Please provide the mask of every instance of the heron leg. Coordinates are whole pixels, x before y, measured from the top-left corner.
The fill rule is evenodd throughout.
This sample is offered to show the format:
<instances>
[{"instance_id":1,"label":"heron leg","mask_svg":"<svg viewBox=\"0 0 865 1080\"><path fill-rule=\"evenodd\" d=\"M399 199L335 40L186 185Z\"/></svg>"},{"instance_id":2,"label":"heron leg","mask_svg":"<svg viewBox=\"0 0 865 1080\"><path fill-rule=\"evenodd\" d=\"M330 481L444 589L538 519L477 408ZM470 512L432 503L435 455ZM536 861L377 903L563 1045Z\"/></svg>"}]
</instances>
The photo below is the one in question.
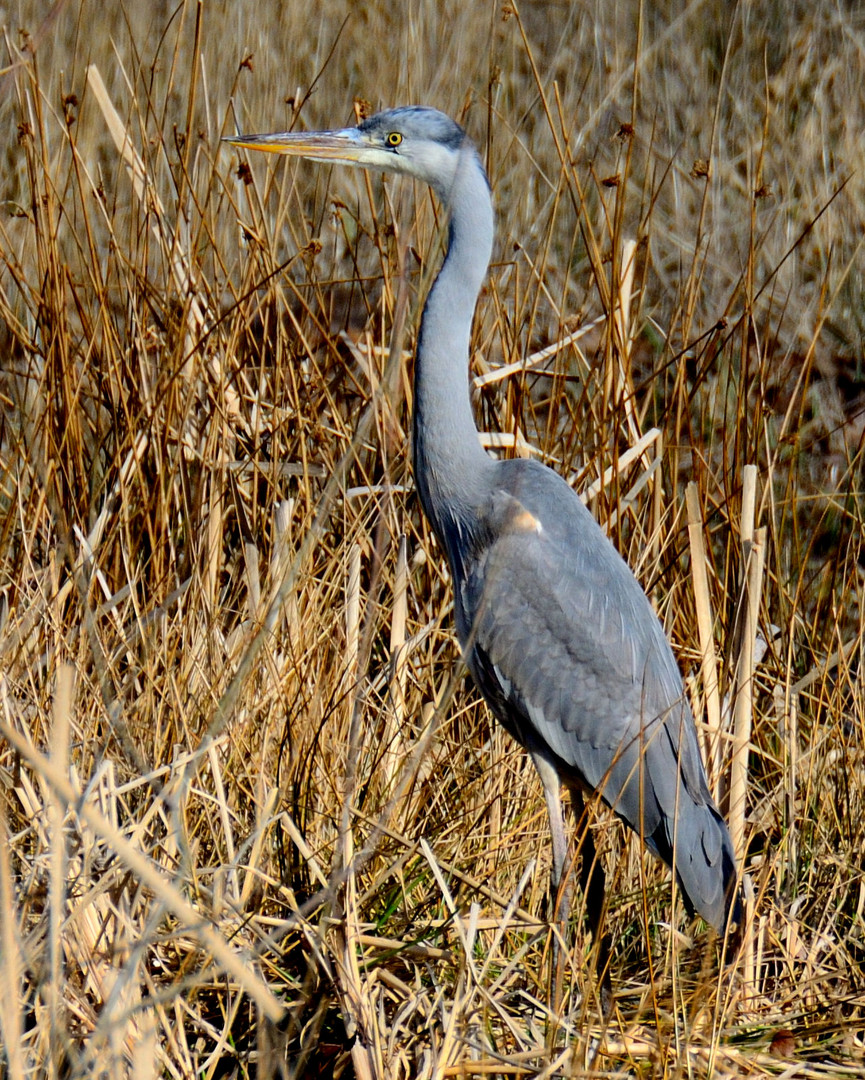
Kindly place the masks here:
<instances>
[{"instance_id":1,"label":"heron leg","mask_svg":"<svg viewBox=\"0 0 865 1080\"><path fill-rule=\"evenodd\" d=\"M561 939L565 939L570 911L571 887L566 874L568 854L568 842L565 827L560 792L560 782L556 769L542 757L533 754L533 759L542 783L549 821L552 845L551 902L553 911L553 920L559 927ZM557 936L553 942L552 1007L555 1016L560 1010L563 993L564 971L564 956Z\"/></svg>"},{"instance_id":2,"label":"heron leg","mask_svg":"<svg viewBox=\"0 0 865 1080\"><path fill-rule=\"evenodd\" d=\"M572 808L578 829L581 860L580 882L585 900L587 916L597 952L597 971L600 977L600 994L602 1010L605 1017L609 1016L612 1006L612 987L609 967L611 942L610 935L601 934L605 903L605 874L597 853L587 814L582 790L573 785L570 789Z\"/></svg>"}]
</instances>

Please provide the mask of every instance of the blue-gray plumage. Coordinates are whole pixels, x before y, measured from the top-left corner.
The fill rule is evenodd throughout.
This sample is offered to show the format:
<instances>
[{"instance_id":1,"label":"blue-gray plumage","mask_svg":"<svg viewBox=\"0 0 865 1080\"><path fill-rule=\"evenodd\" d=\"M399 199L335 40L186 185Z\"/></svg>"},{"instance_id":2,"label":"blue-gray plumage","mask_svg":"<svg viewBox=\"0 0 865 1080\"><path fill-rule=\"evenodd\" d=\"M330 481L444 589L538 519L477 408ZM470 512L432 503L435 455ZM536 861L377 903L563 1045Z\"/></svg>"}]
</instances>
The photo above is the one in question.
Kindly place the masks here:
<instances>
[{"instance_id":1,"label":"blue-gray plumage","mask_svg":"<svg viewBox=\"0 0 865 1080\"><path fill-rule=\"evenodd\" d=\"M723 934L729 915L740 918L735 862L728 831L709 793L682 680L663 629L638 582L577 496L555 472L531 460L494 461L481 446L472 415L468 381L469 338L475 305L491 257L494 229L490 186L475 147L457 124L437 110L414 107L383 111L355 128L331 132L245 136L229 140L237 145L410 175L431 185L451 214L448 252L425 305L416 357L413 438L415 480L423 509L444 548L453 577L457 630L468 668L501 724L531 753L543 783L553 837L553 888L561 884L567 853L559 784L570 787L579 807L584 792L596 792L676 873L687 905ZM597 936L603 903L603 878L589 837L583 849L583 879L593 930Z\"/></svg>"}]
</instances>

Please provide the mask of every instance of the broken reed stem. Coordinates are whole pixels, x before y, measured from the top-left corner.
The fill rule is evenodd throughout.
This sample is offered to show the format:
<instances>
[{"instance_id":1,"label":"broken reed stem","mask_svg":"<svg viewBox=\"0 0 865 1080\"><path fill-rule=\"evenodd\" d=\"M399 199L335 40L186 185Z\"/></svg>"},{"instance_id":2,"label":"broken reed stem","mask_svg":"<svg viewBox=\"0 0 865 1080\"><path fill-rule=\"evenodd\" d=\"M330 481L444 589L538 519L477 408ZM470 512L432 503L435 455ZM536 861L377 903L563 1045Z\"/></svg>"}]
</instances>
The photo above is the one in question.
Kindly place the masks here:
<instances>
[{"instance_id":1,"label":"broken reed stem","mask_svg":"<svg viewBox=\"0 0 865 1080\"><path fill-rule=\"evenodd\" d=\"M256 619L259 615L261 600L260 573L260 559L257 543L245 541L243 547L247 586L248 617L252 620Z\"/></svg>"},{"instance_id":2,"label":"broken reed stem","mask_svg":"<svg viewBox=\"0 0 865 1080\"><path fill-rule=\"evenodd\" d=\"M743 480L740 537L743 548L752 541L755 521L755 514L758 470L756 466L752 464L743 467ZM748 554L743 553L743 569Z\"/></svg>"},{"instance_id":3,"label":"broken reed stem","mask_svg":"<svg viewBox=\"0 0 865 1080\"><path fill-rule=\"evenodd\" d=\"M686 502L692 573L701 656L701 671L708 731L707 758L710 788L717 802L722 772L722 728L717 661L713 632L713 616L708 581L707 563L703 532L703 523L697 483L691 481L686 488Z\"/></svg>"}]
</instances>

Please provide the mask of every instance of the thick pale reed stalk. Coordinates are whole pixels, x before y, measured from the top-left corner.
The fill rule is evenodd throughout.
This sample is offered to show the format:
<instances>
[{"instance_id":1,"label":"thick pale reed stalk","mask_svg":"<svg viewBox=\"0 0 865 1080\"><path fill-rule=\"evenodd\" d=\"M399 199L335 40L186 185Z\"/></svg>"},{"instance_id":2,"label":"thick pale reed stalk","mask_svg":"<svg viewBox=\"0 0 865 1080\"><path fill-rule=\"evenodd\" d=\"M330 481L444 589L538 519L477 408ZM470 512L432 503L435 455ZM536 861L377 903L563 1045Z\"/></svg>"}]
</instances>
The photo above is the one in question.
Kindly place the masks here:
<instances>
[{"instance_id":1,"label":"thick pale reed stalk","mask_svg":"<svg viewBox=\"0 0 865 1080\"><path fill-rule=\"evenodd\" d=\"M755 466L745 466L743 481L742 514L740 533L742 557L741 582L741 630L735 678L735 695L733 713L733 749L730 780L730 833L740 865L744 855L744 829L753 707L754 652L758 627L759 602L765 556L766 528L754 530L754 516L756 501L757 471Z\"/></svg>"},{"instance_id":2,"label":"thick pale reed stalk","mask_svg":"<svg viewBox=\"0 0 865 1080\"><path fill-rule=\"evenodd\" d=\"M722 765L722 731L717 659L714 639L712 607L708 581L707 561L703 536L703 524L697 484L691 481L686 488L686 501L688 520L688 530L691 553L691 567L701 654L701 667L702 683L708 729L707 752L708 777L714 797L718 800Z\"/></svg>"}]
</instances>

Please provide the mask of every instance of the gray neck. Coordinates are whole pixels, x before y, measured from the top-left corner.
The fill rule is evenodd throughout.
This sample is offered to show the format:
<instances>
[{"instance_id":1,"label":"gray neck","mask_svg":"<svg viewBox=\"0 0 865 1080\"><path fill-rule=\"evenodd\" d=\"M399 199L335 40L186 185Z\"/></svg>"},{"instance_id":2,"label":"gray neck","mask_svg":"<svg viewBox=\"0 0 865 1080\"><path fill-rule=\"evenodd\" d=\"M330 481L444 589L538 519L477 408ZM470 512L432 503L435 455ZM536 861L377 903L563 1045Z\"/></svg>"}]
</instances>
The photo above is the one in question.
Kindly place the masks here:
<instances>
[{"instance_id":1,"label":"gray neck","mask_svg":"<svg viewBox=\"0 0 865 1080\"><path fill-rule=\"evenodd\" d=\"M447 256L427 299L422 318L416 358L414 389L414 462L415 480L425 513L447 549L452 531L471 521L485 489L484 479L494 463L481 446L471 410L469 386L469 342L475 304L491 258L494 229L492 205L488 182L474 147L466 140L451 189L438 192L451 214Z\"/></svg>"}]
</instances>

